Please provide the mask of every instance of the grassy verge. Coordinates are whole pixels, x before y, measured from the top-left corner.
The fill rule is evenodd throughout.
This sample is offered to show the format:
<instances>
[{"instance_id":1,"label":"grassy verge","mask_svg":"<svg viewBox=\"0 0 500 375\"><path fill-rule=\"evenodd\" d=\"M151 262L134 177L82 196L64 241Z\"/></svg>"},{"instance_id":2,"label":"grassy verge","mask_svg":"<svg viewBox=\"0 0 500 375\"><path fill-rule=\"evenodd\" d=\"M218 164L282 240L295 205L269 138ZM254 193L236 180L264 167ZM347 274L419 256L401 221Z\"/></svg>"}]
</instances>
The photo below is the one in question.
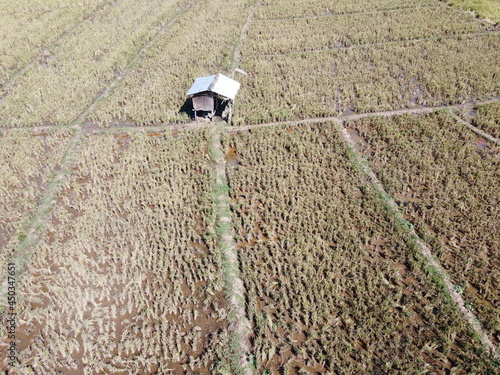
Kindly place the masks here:
<instances>
[{"instance_id":1,"label":"grassy verge","mask_svg":"<svg viewBox=\"0 0 500 375\"><path fill-rule=\"evenodd\" d=\"M252 331L251 324L246 316L245 288L240 277L240 269L237 250L234 238L235 236L230 207L229 188L226 175L225 156L221 139L226 123L222 123L212 130L212 137L209 152L211 160L215 165L213 196L217 226L218 241L217 245L224 257L224 269L226 289L226 293L230 310L228 316L229 323L231 328L231 352L233 372L239 374L253 374L253 367L250 361L250 354L251 348L249 337Z\"/></svg>"},{"instance_id":2,"label":"grassy verge","mask_svg":"<svg viewBox=\"0 0 500 375\"><path fill-rule=\"evenodd\" d=\"M500 2L497 0L447 0L447 3L464 9L472 11L482 18L485 18L497 23L500 21Z\"/></svg>"}]
</instances>

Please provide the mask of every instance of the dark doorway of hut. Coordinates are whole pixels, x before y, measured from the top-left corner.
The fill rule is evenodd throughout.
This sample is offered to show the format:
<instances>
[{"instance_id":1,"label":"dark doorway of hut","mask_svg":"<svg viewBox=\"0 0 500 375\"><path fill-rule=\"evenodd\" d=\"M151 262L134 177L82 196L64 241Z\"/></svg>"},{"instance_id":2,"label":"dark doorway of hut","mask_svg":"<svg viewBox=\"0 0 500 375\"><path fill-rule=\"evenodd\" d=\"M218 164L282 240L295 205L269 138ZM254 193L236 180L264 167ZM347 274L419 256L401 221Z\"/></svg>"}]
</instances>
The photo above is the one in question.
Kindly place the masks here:
<instances>
[{"instance_id":1,"label":"dark doorway of hut","mask_svg":"<svg viewBox=\"0 0 500 375\"><path fill-rule=\"evenodd\" d=\"M207 119L213 122L215 118L225 121L229 123L231 120L232 108L232 104L231 100L221 98L217 96L213 96L209 94L210 95L204 96L196 96L191 99L192 103L191 104L192 108L193 118L196 122L199 119Z\"/></svg>"},{"instance_id":2,"label":"dark doorway of hut","mask_svg":"<svg viewBox=\"0 0 500 375\"><path fill-rule=\"evenodd\" d=\"M214 97L210 97L196 96L198 97L188 98L178 112L183 113L189 116L194 121L202 120L213 121L216 119L230 123L232 112L232 102L229 100L220 98L216 96Z\"/></svg>"}]
</instances>

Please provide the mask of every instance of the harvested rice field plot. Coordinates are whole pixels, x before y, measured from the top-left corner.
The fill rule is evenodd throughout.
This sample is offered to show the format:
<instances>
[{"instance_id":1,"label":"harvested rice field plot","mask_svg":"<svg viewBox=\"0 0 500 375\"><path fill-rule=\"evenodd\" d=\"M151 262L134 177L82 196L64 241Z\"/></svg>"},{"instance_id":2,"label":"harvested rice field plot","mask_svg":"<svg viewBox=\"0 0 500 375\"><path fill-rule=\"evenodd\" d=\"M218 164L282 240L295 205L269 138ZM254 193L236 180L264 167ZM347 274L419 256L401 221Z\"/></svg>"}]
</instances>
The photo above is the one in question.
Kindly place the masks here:
<instances>
[{"instance_id":1,"label":"harvested rice field plot","mask_svg":"<svg viewBox=\"0 0 500 375\"><path fill-rule=\"evenodd\" d=\"M495 138L500 139L500 102L494 102L496 103L482 105L475 107L472 111L468 112L463 112L461 115L465 120L470 122L473 125L487 133Z\"/></svg>"},{"instance_id":2,"label":"harvested rice field plot","mask_svg":"<svg viewBox=\"0 0 500 375\"><path fill-rule=\"evenodd\" d=\"M232 166L229 172L230 186L233 192L232 207L238 237L242 271L248 297L248 313L254 324L254 352L259 373L341 373L345 374L438 372L444 369L465 373L473 370L485 374L494 369L477 351L478 345L471 337L454 307L448 303L417 257L404 232L400 232L391 220L373 189L355 169L333 124L326 123L316 127L268 129L257 129L233 135L226 141Z\"/></svg>"},{"instance_id":3,"label":"harvested rice field plot","mask_svg":"<svg viewBox=\"0 0 500 375\"><path fill-rule=\"evenodd\" d=\"M146 3L133 0L123 0L110 7L104 7L74 30L50 50L50 54L23 76L18 78L15 86L8 90L8 95L3 98L0 107L0 118L5 120L4 126L33 126L47 124L66 125L76 118L105 90L148 39L155 35L159 27L173 17L182 1L153 0Z\"/></svg>"},{"instance_id":4,"label":"harvested rice field plot","mask_svg":"<svg viewBox=\"0 0 500 375\"><path fill-rule=\"evenodd\" d=\"M248 9L255 0L242 0L232 1L221 6L217 1L201 0L196 2L186 15L180 18L158 42L155 48L149 51L130 75L125 78L122 85L109 100L103 101L95 113L88 118L102 126L108 126L116 120L130 120L140 125L155 125L173 122L187 122L191 114L182 110L186 100L185 94L195 78L199 76L206 76L229 68L233 52L243 25L247 17Z\"/></svg>"},{"instance_id":5,"label":"harvested rice field plot","mask_svg":"<svg viewBox=\"0 0 500 375\"><path fill-rule=\"evenodd\" d=\"M225 365L227 326L220 257L214 250L210 193L211 175L206 159L206 140L203 131L174 138L169 132L161 135L96 135L86 138L77 164L57 201L45 238L35 248L19 286L19 366L11 370L16 374L76 373L81 374L115 373L121 374L184 373L220 373Z\"/></svg>"},{"instance_id":6,"label":"harvested rice field plot","mask_svg":"<svg viewBox=\"0 0 500 375\"><path fill-rule=\"evenodd\" d=\"M37 55L41 59L48 57L48 50L44 55L41 49L48 48L62 35L94 12L97 8L110 3L102 0L91 0L85 1L65 0L56 2L40 2L39 6L33 6L32 1L1 2L0 7L0 24L2 25L0 33L0 88L16 72L33 61Z\"/></svg>"},{"instance_id":7,"label":"harvested rice field plot","mask_svg":"<svg viewBox=\"0 0 500 375\"><path fill-rule=\"evenodd\" d=\"M358 145L388 192L394 197L400 208L423 239L430 244L434 254L438 257L444 268L448 270L469 308L475 312L483 325L490 333L492 341L498 345L500 338L500 298L498 286L500 282L500 233L497 226L500 221L500 196L497 189L500 184L500 149L477 136L464 126L456 122L448 115L441 113L433 115L412 117L408 116L398 117L393 120L385 120L372 118L346 124L358 139Z\"/></svg>"},{"instance_id":8,"label":"harvested rice field plot","mask_svg":"<svg viewBox=\"0 0 500 375\"><path fill-rule=\"evenodd\" d=\"M292 19L281 19L255 22L250 30L244 51L246 55L261 54L267 55L292 53L300 51L316 51L337 48L342 48L375 43L381 43L442 36L481 32L494 29L490 24L479 22L470 14L450 11L449 7L439 6L414 9L406 9L365 14L350 14L327 17L316 17Z\"/></svg>"},{"instance_id":9,"label":"harvested rice field plot","mask_svg":"<svg viewBox=\"0 0 500 375\"><path fill-rule=\"evenodd\" d=\"M15 250L20 241L26 233L22 230L33 216L40 199L67 149L67 143L71 132L61 131L60 132L42 133L15 132L0 135L0 174L1 178L0 191L0 260L2 281L5 275L7 257ZM5 305L5 301L1 301L0 305Z\"/></svg>"},{"instance_id":10,"label":"harvested rice field plot","mask_svg":"<svg viewBox=\"0 0 500 375\"><path fill-rule=\"evenodd\" d=\"M346 49L317 53L304 53L244 59L243 68L250 76L243 81L250 89L241 91L234 123L257 123L291 119L337 115L344 112L372 112L399 108L462 103L467 100L490 98L498 95L500 88L500 67L497 62L500 58L499 48L500 33L445 38L440 41L407 42L363 48Z\"/></svg>"}]
</instances>

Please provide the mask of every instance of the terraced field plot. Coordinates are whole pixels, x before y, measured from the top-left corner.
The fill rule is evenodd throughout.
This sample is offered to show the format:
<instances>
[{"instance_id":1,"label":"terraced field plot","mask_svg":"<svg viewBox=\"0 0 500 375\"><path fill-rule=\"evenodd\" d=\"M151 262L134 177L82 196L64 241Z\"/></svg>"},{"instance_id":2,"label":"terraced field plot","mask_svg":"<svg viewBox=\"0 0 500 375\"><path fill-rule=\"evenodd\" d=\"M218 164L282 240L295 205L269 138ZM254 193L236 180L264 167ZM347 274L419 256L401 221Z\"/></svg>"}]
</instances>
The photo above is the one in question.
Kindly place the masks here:
<instances>
[{"instance_id":1,"label":"terraced field plot","mask_svg":"<svg viewBox=\"0 0 500 375\"><path fill-rule=\"evenodd\" d=\"M351 49L315 54L302 53L282 56L261 57L245 62L244 69L255 79L247 83L252 89L241 94L235 116L236 123L257 123L301 118L333 116L346 112L370 112L409 107L430 106L460 103L470 98L479 99L490 98L498 93L498 81L495 77L498 69L498 56L496 47L500 39L498 34L444 39L439 45L433 41L379 46L366 49Z\"/></svg>"},{"instance_id":2,"label":"terraced field plot","mask_svg":"<svg viewBox=\"0 0 500 375\"><path fill-rule=\"evenodd\" d=\"M303 1L291 9L283 2L264 2L257 12L261 17L252 23L244 47L242 67L249 75L242 81L252 90L242 91L234 123L256 123L338 115L347 112L366 112L461 103L471 99L483 99L497 96L499 91L498 50L499 36L497 27L475 18L470 14L457 11L441 3L371 2L361 4L344 1L332 3L326 1L310 2ZM294 12L303 5L307 9L298 14ZM314 10L326 9L318 14Z\"/></svg>"},{"instance_id":3,"label":"terraced field plot","mask_svg":"<svg viewBox=\"0 0 500 375\"><path fill-rule=\"evenodd\" d=\"M131 59L148 39L154 36L157 29L175 15L178 6L183 4L179 1L166 1L159 0L143 3L132 0L124 0L115 6L102 8L54 46L44 58L24 75L18 78L14 86L8 90L8 95L2 99L0 110L0 118L5 119L4 126L29 126L47 124L66 125L79 116L105 89L127 65Z\"/></svg>"},{"instance_id":4,"label":"terraced field plot","mask_svg":"<svg viewBox=\"0 0 500 375\"><path fill-rule=\"evenodd\" d=\"M492 28L490 24L479 22L469 14L450 12L449 8L441 5L431 7L415 8L386 11L377 11L373 13L359 13L318 17L310 17L286 19L279 19L267 21L266 19L256 21L249 33L244 53L247 55L273 55L344 48L376 43L383 43L461 34L483 32Z\"/></svg>"},{"instance_id":5,"label":"terraced field plot","mask_svg":"<svg viewBox=\"0 0 500 375\"><path fill-rule=\"evenodd\" d=\"M136 1L11 0L0 2L0 250L1 370L13 374L306 374L414 374L491 374L499 372L498 230L499 120L499 26L437 0L293 0L166 0ZM196 77L221 72L241 82L231 123L191 120L190 103L184 95ZM16 273L8 275L7 263L15 263Z\"/></svg>"}]
</instances>

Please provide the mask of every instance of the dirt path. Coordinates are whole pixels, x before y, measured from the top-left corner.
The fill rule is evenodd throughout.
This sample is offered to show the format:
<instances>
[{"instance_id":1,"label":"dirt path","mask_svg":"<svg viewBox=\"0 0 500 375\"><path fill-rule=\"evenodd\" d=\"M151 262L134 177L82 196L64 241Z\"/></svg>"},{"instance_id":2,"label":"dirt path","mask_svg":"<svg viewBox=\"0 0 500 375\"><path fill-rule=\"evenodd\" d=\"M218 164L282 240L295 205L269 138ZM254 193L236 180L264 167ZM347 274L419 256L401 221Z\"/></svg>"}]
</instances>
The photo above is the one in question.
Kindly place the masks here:
<instances>
[{"instance_id":1,"label":"dirt path","mask_svg":"<svg viewBox=\"0 0 500 375\"><path fill-rule=\"evenodd\" d=\"M380 181L374 172L357 149L354 142L347 131L342 120L338 119L335 122L342 137L353 154L355 158L355 162L361 169L375 188L384 202L388 204L391 215L395 218L398 223L403 223L402 227L404 227L409 236L415 241L421 254L432 267L444 285L452 300L456 305L465 320L469 323L471 327L480 339L484 349L496 359L500 359L500 353L498 348L493 344L488 335L483 329L477 318L470 310L466 308L462 296L456 291L456 287L452 282L450 277L433 255L428 245L418 236L413 227L404 217L393 198L388 194Z\"/></svg>"},{"instance_id":2,"label":"dirt path","mask_svg":"<svg viewBox=\"0 0 500 375\"><path fill-rule=\"evenodd\" d=\"M294 120L275 122L253 125L248 125L236 127L232 127L227 130L231 132L245 131L262 127L278 126L297 125L308 125L331 121L341 121L356 120L369 117L392 117L405 114L410 114L417 115L431 113L442 110L451 110L468 109L480 105L494 103L500 101L500 97L488 100L478 101L456 105L403 109L387 111L372 112L359 114L344 115L328 117L314 118L299 120Z\"/></svg>"},{"instance_id":3,"label":"dirt path","mask_svg":"<svg viewBox=\"0 0 500 375\"><path fill-rule=\"evenodd\" d=\"M81 25L85 22L92 18L96 13L107 6L111 6L113 2L109 0L105 0L100 4L96 8L96 9L75 24L67 30L59 35L45 46L41 50L33 60L28 64L13 74L0 88L0 102L4 97L8 95L8 91L15 83L18 77L22 76L39 63L41 57L43 57L44 52L51 49L56 45L63 39L70 34Z\"/></svg>"}]
</instances>

